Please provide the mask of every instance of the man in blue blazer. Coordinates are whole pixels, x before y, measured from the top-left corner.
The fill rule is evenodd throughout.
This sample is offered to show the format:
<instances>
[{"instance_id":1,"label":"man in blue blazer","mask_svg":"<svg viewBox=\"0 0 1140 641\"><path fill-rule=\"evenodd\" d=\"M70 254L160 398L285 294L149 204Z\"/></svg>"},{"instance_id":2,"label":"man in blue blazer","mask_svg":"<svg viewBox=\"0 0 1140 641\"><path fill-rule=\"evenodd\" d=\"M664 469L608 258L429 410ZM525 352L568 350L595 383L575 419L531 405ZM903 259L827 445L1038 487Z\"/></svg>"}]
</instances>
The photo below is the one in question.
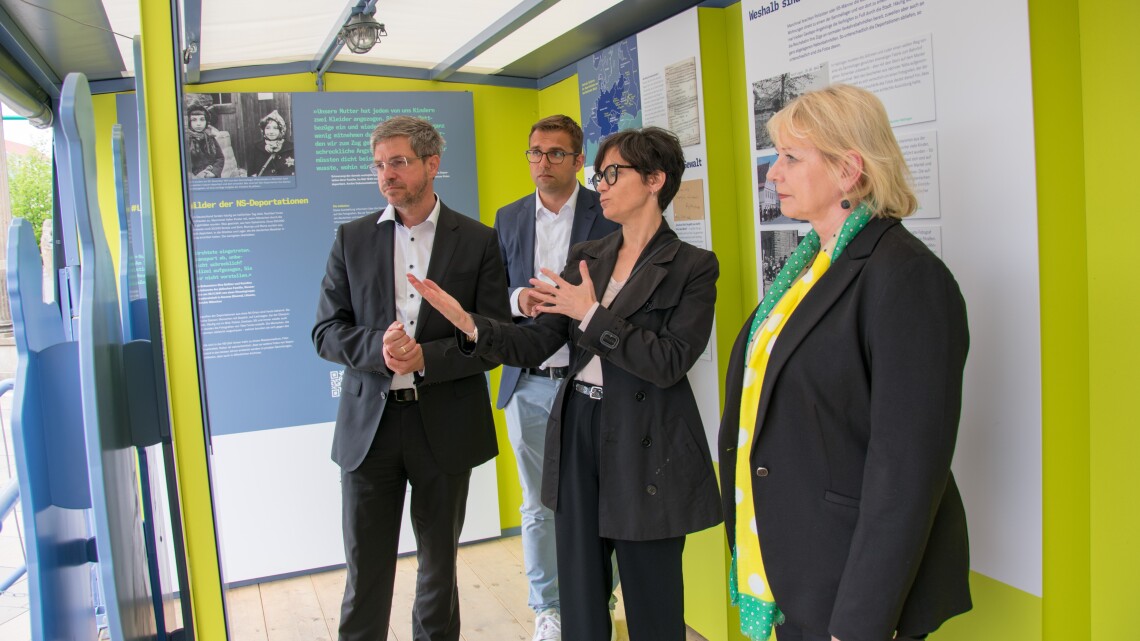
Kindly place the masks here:
<instances>
[{"instance_id":1,"label":"man in blue blazer","mask_svg":"<svg viewBox=\"0 0 1140 641\"><path fill-rule=\"evenodd\" d=\"M582 130L576 121L562 114L541 119L532 126L526 156L537 191L499 209L495 223L503 262L506 267L512 314L517 324L530 323L535 314L530 282L542 266L561 273L571 245L600 238L619 229L618 225L604 218L596 192L583 188L576 178L584 163ZM569 363L569 349L565 346L538 368L503 367L497 406L505 412L509 438L517 460L522 496L522 542L529 587L528 603L537 613L533 641L559 641L561 629L553 512L542 504L540 496L546 429L553 400Z\"/></svg>"}]
</instances>

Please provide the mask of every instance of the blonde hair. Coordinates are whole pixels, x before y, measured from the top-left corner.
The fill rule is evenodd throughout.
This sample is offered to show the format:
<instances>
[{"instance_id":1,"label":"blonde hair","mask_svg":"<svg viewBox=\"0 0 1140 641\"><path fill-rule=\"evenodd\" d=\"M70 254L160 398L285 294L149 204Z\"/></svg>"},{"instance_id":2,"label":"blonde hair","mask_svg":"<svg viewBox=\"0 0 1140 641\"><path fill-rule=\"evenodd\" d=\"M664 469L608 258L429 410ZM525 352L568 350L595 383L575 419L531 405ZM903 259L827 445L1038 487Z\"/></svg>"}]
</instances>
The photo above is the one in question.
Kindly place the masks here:
<instances>
[{"instance_id":1,"label":"blonde hair","mask_svg":"<svg viewBox=\"0 0 1140 641\"><path fill-rule=\"evenodd\" d=\"M874 215L880 217L903 218L917 210L918 202L911 185L911 175L891 128L884 105L872 92L851 85L835 84L820 90L808 92L795 99L771 118L767 125L768 132L777 145L787 136L806 140L818 148L838 184L848 152L855 151L863 158L862 174L846 196L851 201L865 201Z\"/></svg>"}]
</instances>

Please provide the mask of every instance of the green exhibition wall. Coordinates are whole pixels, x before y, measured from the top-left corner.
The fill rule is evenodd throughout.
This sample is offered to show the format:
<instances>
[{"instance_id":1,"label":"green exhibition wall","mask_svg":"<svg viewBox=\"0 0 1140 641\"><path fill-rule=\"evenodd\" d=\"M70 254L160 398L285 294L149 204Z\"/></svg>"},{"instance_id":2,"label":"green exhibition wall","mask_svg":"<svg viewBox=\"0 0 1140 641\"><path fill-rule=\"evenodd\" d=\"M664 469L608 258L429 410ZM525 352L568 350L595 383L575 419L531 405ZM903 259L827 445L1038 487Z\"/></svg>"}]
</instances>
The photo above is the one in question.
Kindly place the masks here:
<instances>
[{"instance_id":1,"label":"green exhibition wall","mask_svg":"<svg viewBox=\"0 0 1140 641\"><path fill-rule=\"evenodd\" d=\"M1088 453L1089 491L1076 499L1074 513L1055 513L1057 520L1072 520L1057 529L1078 541L1070 550L1060 546L1046 557L1046 565L1060 562L1067 572L1046 585L1046 597L1053 586L1064 587L1068 580L1075 580L1079 589L1085 579L1080 563L1089 555L1089 603L1091 630L1083 632L1093 639L1121 639L1135 636L1136 577L1140 575L1140 554L1137 550L1136 532L1140 529L1140 514L1135 507L1135 461L1140 449L1140 425L1134 405L1140 385L1136 364L1140 359L1140 336L1137 331L1140 305L1134 274L1129 267L1132 243L1127 241L1139 211L1135 190L1140 131L1135 123L1140 100L1140 45L1135 32L1140 22L1140 4L1126 0L1082 0L1079 4L1080 81L1083 117L1055 127L1049 134L1059 152L1054 161L1080 155L1083 148L1073 131L1083 124L1084 234L1075 237L1086 242L1088 279L1088 386L1074 396L1081 402L1087 389L1089 413L1085 421L1052 420L1045 434L1062 439L1061 448L1045 468L1046 488L1060 491L1068 474L1063 439L1089 425ZM1055 305L1048 310L1050 319L1062 333L1073 313L1072 293L1051 286ZM1072 237L1067 244L1041 262L1059 268L1072 261L1079 267L1082 256L1071 249ZM1071 211L1051 211L1054 226L1080 226L1080 216ZM1069 534L1069 528L1082 529L1082 497L1088 497L1088 553L1080 546L1084 533ZM1056 189L1082 175L1069 172L1056 185ZM1049 622L1064 615L1060 610L1050 613ZM1055 74L1040 83L1056 83L1059 76ZM1059 150L1061 138L1067 143L1062 156ZM1066 560L1070 554L1078 554L1078 561ZM1075 471L1083 475L1084 460ZM1084 456L1079 443L1074 454ZM1055 533L1046 531L1046 542Z\"/></svg>"},{"instance_id":2,"label":"green exhibition wall","mask_svg":"<svg viewBox=\"0 0 1140 641\"><path fill-rule=\"evenodd\" d=\"M1130 506L1135 483L1132 463L1140 442L1130 401L1136 394L1140 341L1135 330L1140 307L1127 265L1130 214L1137 212L1131 188L1140 134L1133 121L1139 94L1140 44L1130 31L1140 22L1140 6L1130 2L1086 0L1029 0L1038 186L1043 391L1044 599L977 574L972 577L976 609L946 625L936 637L939 641L1018 639L1056 641L1127 638L1132 629L1126 616L1140 565L1133 539L1140 517ZM143 31L160 34L144 42L145 75L150 93L152 171L168 371L198 638L221 639L222 607L199 401L182 215L178 151L177 107L169 71L169 13L157 5L143 3ZM738 325L756 301L751 199L746 173L738 181L734 168L748 166L747 125L740 4L723 9L699 9L709 162L713 246L721 262L717 328L722 372ZM525 148L529 125L541 116L562 112L580 118L576 75L541 91L336 74L328 74L328 91L471 91L474 98L481 220L491 225L496 209L533 189L519 151ZM692 536L686 550L687 614L691 625L713 641L738 639L735 615L722 596L728 558L721 528ZM502 527L518 528L519 490L513 457L499 416L500 457L497 462ZM195 86L194 91L315 91L313 75L297 74ZM101 205L113 212L108 127L115 121L113 96L95 97L100 137ZM103 220L114 255L118 243L113 220Z\"/></svg>"}]
</instances>

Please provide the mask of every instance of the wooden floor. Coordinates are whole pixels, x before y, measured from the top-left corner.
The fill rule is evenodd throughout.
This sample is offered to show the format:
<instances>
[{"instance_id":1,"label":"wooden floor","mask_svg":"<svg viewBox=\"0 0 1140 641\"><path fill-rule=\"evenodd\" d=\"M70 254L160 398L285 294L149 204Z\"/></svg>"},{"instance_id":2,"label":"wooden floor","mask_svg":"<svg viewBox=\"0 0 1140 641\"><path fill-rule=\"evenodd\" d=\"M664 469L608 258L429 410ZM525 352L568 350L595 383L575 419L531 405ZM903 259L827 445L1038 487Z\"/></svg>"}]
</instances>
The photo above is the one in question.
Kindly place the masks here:
<instances>
[{"instance_id":1,"label":"wooden floor","mask_svg":"<svg viewBox=\"0 0 1140 641\"><path fill-rule=\"evenodd\" d=\"M335 641L344 586L344 570L340 570L232 589L227 594L231 641ZM526 603L528 592L519 537L515 536L462 547L459 552L458 572L463 641L529 641L533 632L534 614ZM411 614L417 565L414 555L399 560L388 641L412 641ZM628 640L620 590L616 616L619 640ZM704 641L703 637L689 630L689 641Z\"/></svg>"}]
</instances>

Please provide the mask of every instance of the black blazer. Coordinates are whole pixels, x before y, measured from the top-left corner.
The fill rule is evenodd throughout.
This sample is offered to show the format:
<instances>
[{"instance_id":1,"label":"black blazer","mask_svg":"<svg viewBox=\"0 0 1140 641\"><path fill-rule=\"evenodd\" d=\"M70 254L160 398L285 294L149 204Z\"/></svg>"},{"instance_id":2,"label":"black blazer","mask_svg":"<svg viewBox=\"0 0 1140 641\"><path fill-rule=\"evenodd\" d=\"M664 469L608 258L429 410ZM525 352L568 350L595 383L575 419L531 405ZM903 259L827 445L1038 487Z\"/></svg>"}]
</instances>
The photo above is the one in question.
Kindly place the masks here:
<instances>
[{"instance_id":1,"label":"black blazer","mask_svg":"<svg viewBox=\"0 0 1140 641\"><path fill-rule=\"evenodd\" d=\"M502 259L507 271L508 287L508 297L521 287L530 287L530 280L534 275L536 193L532 193L499 209L494 225L499 241ZM604 218L597 193L580 186L575 209L570 238L570 246L584 241L601 238L619 229L618 224ZM496 407L500 409L504 408L514 393L521 370L511 366L503 366ZM524 325L533 322L531 318L513 318L515 323ZM550 265L550 269L556 269L557 265Z\"/></svg>"},{"instance_id":2,"label":"black blazer","mask_svg":"<svg viewBox=\"0 0 1140 641\"><path fill-rule=\"evenodd\" d=\"M385 365L382 352L383 335L395 318L393 259L394 223L377 224L381 211L339 226L322 283L312 338L320 357L346 366L333 438L332 459L349 472L360 465L372 442L382 414L393 374ZM498 454L485 371L496 365L486 360L467 358L456 349L453 325L425 302L415 323L414 336L422 346L425 363L424 377L416 377L427 441L442 471L453 474L468 470ZM442 205L426 277L438 282L467 308L497 319L508 320L510 316L503 268L493 230Z\"/></svg>"},{"instance_id":3,"label":"black blazer","mask_svg":"<svg viewBox=\"0 0 1140 641\"><path fill-rule=\"evenodd\" d=\"M579 322L562 315L540 315L534 324L521 326L474 316L479 335L476 352L516 366L537 366L569 340L572 347L570 369L575 376L595 354L602 358L605 395L602 401L599 453L599 533L602 537L626 540L648 540L675 537L708 528L722 521L715 477L697 405L686 375L708 342L712 326L719 266L714 254L681 242L664 221L638 261L645 264L631 277L609 308L599 307L584 333L579 328ZM621 231L572 247L563 276L569 282L580 283L579 261L585 259L600 300L613 271L622 239ZM563 409L571 391L571 375L558 390L549 419L543 473L542 501L557 510Z\"/></svg>"},{"instance_id":4,"label":"black blazer","mask_svg":"<svg viewBox=\"0 0 1140 641\"><path fill-rule=\"evenodd\" d=\"M964 508L950 470L961 408L962 375L969 342L964 300L954 279L941 261L895 220L873 219L800 303L774 345L763 382L757 420L760 429L750 455L751 481L766 572L777 603L790 621L818 634L830 634L844 641L876 641L931 632L950 617L970 609L968 543ZM729 365L719 447L727 534L733 546L738 427L749 318L735 343Z\"/></svg>"}]
</instances>

